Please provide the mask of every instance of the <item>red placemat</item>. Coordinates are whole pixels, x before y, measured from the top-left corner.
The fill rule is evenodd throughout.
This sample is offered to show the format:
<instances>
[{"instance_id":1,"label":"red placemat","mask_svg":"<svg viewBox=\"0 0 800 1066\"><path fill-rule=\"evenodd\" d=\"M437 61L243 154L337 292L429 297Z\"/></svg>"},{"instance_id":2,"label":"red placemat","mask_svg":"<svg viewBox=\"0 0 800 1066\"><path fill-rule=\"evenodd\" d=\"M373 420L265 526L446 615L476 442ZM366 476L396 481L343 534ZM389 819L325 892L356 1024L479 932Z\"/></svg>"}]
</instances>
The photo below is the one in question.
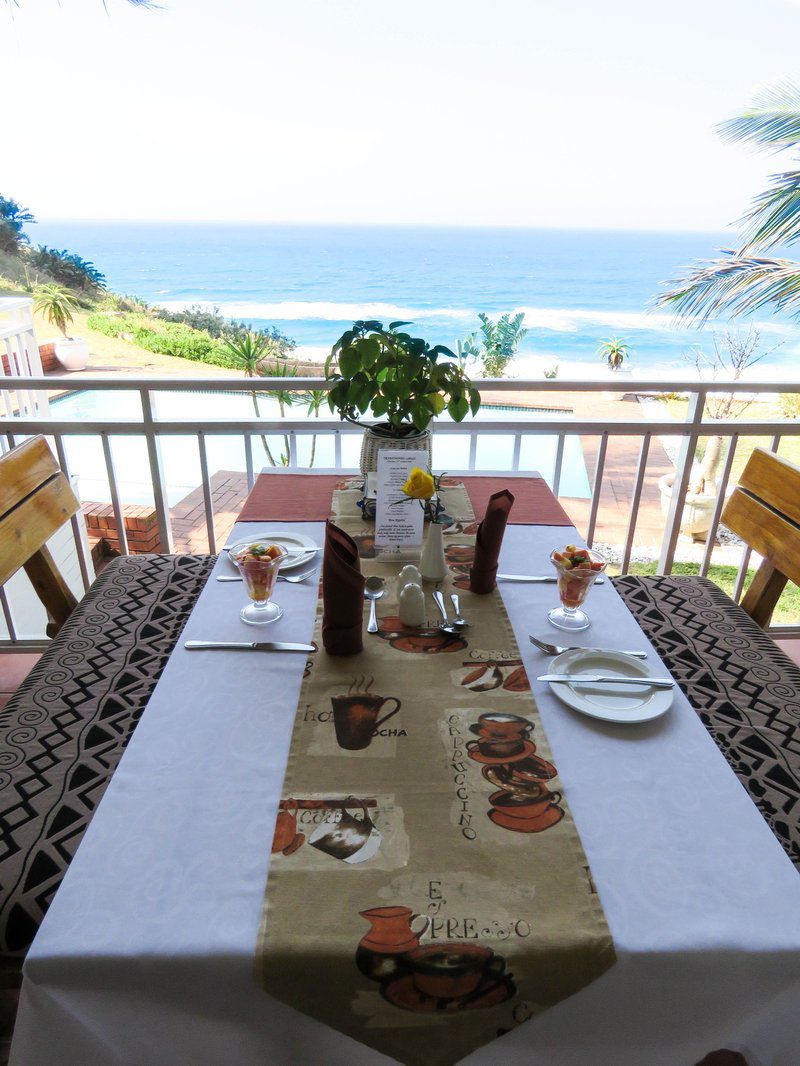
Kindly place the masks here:
<instances>
[{"instance_id":1,"label":"red placemat","mask_svg":"<svg viewBox=\"0 0 800 1066\"><path fill-rule=\"evenodd\" d=\"M347 479L347 474L288 475L264 473L259 475L238 517L237 521L323 521L330 516L332 494L335 487ZM573 526L572 522L544 480L539 477L468 476L461 478L468 492L477 519L482 519L490 494L508 488L516 496L509 520L510 524Z\"/></svg>"}]
</instances>

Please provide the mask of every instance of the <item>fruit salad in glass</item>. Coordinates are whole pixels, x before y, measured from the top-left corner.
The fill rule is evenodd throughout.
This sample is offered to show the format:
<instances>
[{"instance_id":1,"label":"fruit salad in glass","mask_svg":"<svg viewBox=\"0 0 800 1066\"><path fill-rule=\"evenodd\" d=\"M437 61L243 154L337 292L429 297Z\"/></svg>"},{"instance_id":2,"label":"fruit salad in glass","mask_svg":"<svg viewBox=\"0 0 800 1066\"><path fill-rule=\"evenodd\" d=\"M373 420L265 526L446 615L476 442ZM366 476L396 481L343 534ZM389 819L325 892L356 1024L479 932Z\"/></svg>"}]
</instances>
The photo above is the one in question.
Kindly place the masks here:
<instances>
[{"instance_id":1,"label":"fruit salad in glass","mask_svg":"<svg viewBox=\"0 0 800 1066\"><path fill-rule=\"evenodd\" d=\"M229 556L240 572L247 592L252 602L242 609L241 619L248 624L258 625L274 621L281 617L283 612L280 606L271 600L281 561L288 555L279 545L256 541L245 541L233 545L229 550Z\"/></svg>"},{"instance_id":2,"label":"fruit salad in glass","mask_svg":"<svg viewBox=\"0 0 800 1066\"><path fill-rule=\"evenodd\" d=\"M581 608L593 583L606 566L606 561L598 554L589 549L568 545L564 549L552 551L550 559L556 569L559 593L562 606L549 611L548 618L552 625L562 630L575 631L587 628L590 624L590 618Z\"/></svg>"}]
</instances>

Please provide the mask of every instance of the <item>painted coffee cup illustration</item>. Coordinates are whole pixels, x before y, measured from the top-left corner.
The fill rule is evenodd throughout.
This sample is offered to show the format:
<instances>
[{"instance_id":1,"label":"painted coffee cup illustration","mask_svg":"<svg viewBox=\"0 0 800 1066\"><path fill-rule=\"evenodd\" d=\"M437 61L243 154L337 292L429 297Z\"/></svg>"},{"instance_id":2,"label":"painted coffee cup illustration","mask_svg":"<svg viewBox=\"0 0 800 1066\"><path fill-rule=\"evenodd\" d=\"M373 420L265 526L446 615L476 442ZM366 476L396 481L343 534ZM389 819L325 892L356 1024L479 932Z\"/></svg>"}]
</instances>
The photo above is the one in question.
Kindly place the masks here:
<instances>
[{"instance_id":1,"label":"painted coffee cup illustration","mask_svg":"<svg viewBox=\"0 0 800 1066\"><path fill-rule=\"evenodd\" d=\"M489 977L500 978L504 969L504 960L489 948L478 945L455 942L448 942L439 944L428 944L410 951L407 956L414 985L422 994L439 999L454 999L470 995Z\"/></svg>"},{"instance_id":2,"label":"painted coffee cup illustration","mask_svg":"<svg viewBox=\"0 0 800 1066\"><path fill-rule=\"evenodd\" d=\"M297 835L297 822L298 802L293 799L287 799L281 803L278 812L271 851L275 853L282 851L294 841Z\"/></svg>"},{"instance_id":3,"label":"painted coffee cup illustration","mask_svg":"<svg viewBox=\"0 0 800 1066\"><path fill-rule=\"evenodd\" d=\"M308 843L312 846L339 860L352 864L364 862L378 852L382 839L381 835L369 817L366 803L356 797L352 796L347 798L346 804L361 808L362 815L360 819L351 814L346 806L342 807L339 819L332 822L321 822L309 838Z\"/></svg>"},{"instance_id":4,"label":"painted coffee cup illustration","mask_svg":"<svg viewBox=\"0 0 800 1066\"><path fill-rule=\"evenodd\" d=\"M397 698L378 696L369 691L373 679L360 678L355 680L347 694L331 697L336 738L340 747L349 750L362 750L369 746L377 729L398 712L402 704ZM379 718L380 711L388 703L395 704L390 711Z\"/></svg>"}]
</instances>

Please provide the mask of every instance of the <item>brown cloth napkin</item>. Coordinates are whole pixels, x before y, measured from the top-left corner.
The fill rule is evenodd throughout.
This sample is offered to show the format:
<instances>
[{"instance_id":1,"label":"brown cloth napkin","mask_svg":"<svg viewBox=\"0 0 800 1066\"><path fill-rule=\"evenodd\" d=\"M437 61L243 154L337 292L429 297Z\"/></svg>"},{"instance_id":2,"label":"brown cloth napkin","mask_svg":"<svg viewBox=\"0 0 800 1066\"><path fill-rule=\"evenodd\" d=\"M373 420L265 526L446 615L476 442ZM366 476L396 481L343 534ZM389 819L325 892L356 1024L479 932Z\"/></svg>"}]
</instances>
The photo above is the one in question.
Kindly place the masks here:
<instances>
[{"instance_id":1,"label":"brown cloth napkin","mask_svg":"<svg viewBox=\"0 0 800 1066\"><path fill-rule=\"evenodd\" d=\"M477 530L473 565L470 570L470 591L484 595L495 589L499 554L509 514L515 498L513 494L506 489L490 495L485 515Z\"/></svg>"},{"instance_id":2,"label":"brown cloth napkin","mask_svg":"<svg viewBox=\"0 0 800 1066\"><path fill-rule=\"evenodd\" d=\"M363 615L365 580L361 573L358 551L353 538L329 520L326 524L325 544L322 572L323 615L322 620L322 640L326 652L333 655L348 655L360 653L363 648Z\"/></svg>"}]
</instances>

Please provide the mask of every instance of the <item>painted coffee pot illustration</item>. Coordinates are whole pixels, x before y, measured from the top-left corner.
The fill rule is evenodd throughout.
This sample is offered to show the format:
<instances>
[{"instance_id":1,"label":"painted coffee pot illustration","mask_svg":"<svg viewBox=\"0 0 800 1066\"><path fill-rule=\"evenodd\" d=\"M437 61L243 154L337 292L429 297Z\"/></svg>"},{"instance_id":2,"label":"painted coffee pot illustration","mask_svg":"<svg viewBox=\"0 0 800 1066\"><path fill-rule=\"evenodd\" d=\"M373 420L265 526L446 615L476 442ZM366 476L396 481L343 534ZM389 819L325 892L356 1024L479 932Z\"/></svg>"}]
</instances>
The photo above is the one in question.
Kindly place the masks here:
<instances>
[{"instance_id":1,"label":"painted coffee pot illustration","mask_svg":"<svg viewBox=\"0 0 800 1066\"><path fill-rule=\"evenodd\" d=\"M388 980L406 971L409 967L404 959L406 953L419 946L419 939L431 923L428 917L414 913L410 908L403 906L374 907L358 913L370 923L370 929L360 940L356 953L356 965L365 976L376 981ZM423 923L417 932L413 926L420 918Z\"/></svg>"}]
</instances>

